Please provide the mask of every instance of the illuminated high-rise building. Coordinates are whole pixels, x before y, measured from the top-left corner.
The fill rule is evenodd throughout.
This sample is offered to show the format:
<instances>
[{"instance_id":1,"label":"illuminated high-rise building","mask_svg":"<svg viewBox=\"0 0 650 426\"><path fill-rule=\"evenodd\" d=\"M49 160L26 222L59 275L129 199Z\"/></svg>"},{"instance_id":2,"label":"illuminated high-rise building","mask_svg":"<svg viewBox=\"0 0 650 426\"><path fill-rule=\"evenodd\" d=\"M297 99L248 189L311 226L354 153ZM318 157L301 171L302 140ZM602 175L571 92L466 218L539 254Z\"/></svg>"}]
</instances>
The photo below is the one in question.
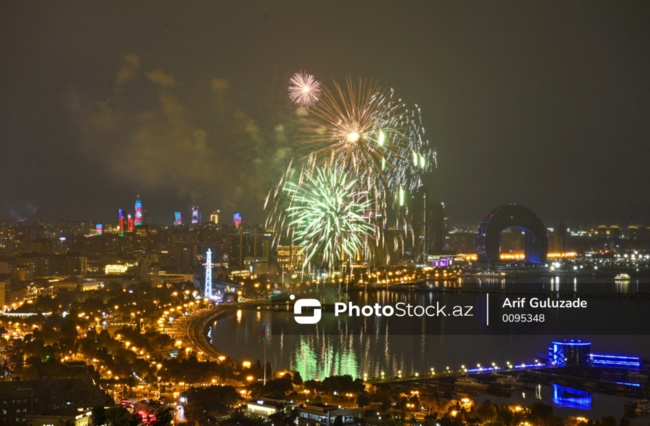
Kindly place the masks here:
<instances>
[{"instance_id":1,"label":"illuminated high-rise building","mask_svg":"<svg viewBox=\"0 0 650 426\"><path fill-rule=\"evenodd\" d=\"M241 225L242 221L242 217L240 213L235 213L233 217L233 220L236 228L237 228Z\"/></svg>"},{"instance_id":2,"label":"illuminated high-rise building","mask_svg":"<svg viewBox=\"0 0 650 426\"><path fill-rule=\"evenodd\" d=\"M133 217L129 214L127 215L128 231L130 233L134 231L134 222Z\"/></svg>"},{"instance_id":3,"label":"illuminated high-rise building","mask_svg":"<svg viewBox=\"0 0 650 426\"><path fill-rule=\"evenodd\" d=\"M142 224L142 220L143 216L142 211L142 202L138 195L135 204L135 216L134 225L137 226L141 226Z\"/></svg>"},{"instance_id":4,"label":"illuminated high-rise building","mask_svg":"<svg viewBox=\"0 0 650 426\"><path fill-rule=\"evenodd\" d=\"M122 209L119 209L118 228L118 232L120 236L124 236L124 218Z\"/></svg>"},{"instance_id":5,"label":"illuminated high-rise building","mask_svg":"<svg viewBox=\"0 0 650 426\"><path fill-rule=\"evenodd\" d=\"M215 224L219 224L220 222L220 210L216 210L215 212L214 210L210 216L210 222L214 223Z\"/></svg>"},{"instance_id":6,"label":"illuminated high-rise building","mask_svg":"<svg viewBox=\"0 0 650 426\"><path fill-rule=\"evenodd\" d=\"M103 233L103 225L101 224L96 224L95 228L96 234L97 235L102 235Z\"/></svg>"},{"instance_id":7,"label":"illuminated high-rise building","mask_svg":"<svg viewBox=\"0 0 650 426\"><path fill-rule=\"evenodd\" d=\"M201 219L201 218L198 206L194 206L193 208L192 206L192 217L191 222L192 224L196 224L200 223Z\"/></svg>"},{"instance_id":8,"label":"illuminated high-rise building","mask_svg":"<svg viewBox=\"0 0 650 426\"><path fill-rule=\"evenodd\" d=\"M178 226L182 225L182 223L181 212L175 212L175 216L174 225Z\"/></svg>"}]
</instances>

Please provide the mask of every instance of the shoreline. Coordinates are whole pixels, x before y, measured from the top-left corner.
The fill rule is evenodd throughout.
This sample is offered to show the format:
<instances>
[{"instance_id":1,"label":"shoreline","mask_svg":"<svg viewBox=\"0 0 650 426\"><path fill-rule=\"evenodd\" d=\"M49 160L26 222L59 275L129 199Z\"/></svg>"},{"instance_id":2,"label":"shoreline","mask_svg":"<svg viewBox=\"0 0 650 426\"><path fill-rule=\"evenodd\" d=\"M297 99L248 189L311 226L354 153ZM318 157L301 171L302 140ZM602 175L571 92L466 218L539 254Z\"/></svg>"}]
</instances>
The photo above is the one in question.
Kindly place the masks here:
<instances>
[{"instance_id":1,"label":"shoreline","mask_svg":"<svg viewBox=\"0 0 650 426\"><path fill-rule=\"evenodd\" d=\"M228 306L221 309L216 308L198 316L191 321L187 331L189 339L198 350L202 351L204 355L214 361L218 361L221 356L229 357L225 353L221 352L211 345L207 337L207 330L211 322L232 314L236 311L235 307Z\"/></svg>"}]
</instances>

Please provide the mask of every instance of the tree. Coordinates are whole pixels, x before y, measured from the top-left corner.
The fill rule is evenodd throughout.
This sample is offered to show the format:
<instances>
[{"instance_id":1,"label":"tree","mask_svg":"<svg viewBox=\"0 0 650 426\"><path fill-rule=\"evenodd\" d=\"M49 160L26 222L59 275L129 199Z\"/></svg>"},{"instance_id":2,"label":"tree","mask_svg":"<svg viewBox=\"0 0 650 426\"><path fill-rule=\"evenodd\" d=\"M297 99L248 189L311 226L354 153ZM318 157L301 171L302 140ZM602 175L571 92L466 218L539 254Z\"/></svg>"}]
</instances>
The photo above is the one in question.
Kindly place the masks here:
<instances>
[{"instance_id":1,"label":"tree","mask_svg":"<svg viewBox=\"0 0 650 426\"><path fill-rule=\"evenodd\" d=\"M137 426L140 422L139 416L131 414L126 408L119 406L106 410L105 414L106 416L105 421L107 426Z\"/></svg>"},{"instance_id":2,"label":"tree","mask_svg":"<svg viewBox=\"0 0 650 426\"><path fill-rule=\"evenodd\" d=\"M371 400L369 395L365 392L362 392L357 395L357 405L362 408L370 404Z\"/></svg>"},{"instance_id":3,"label":"tree","mask_svg":"<svg viewBox=\"0 0 650 426\"><path fill-rule=\"evenodd\" d=\"M553 406L545 404L541 402L534 402L528 406L528 411L527 420L536 425L545 426L550 426L563 425L564 421L559 417L553 414ZM614 420L614 425L611 426L616 426L616 420Z\"/></svg>"},{"instance_id":4,"label":"tree","mask_svg":"<svg viewBox=\"0 0 650 426\"><path fill-rule=\"evenodd\" d=\"M266 385L263 389L264 395L272 398L283 399L287 394L293 390L293 386L291 382L291 378L282 377L282 378L267 381Z\"/></svg>"},{"instance_id":5,"label":"tree","mask_svg":"<svg viewBox=\"0 0 650 426\"><path fill-rule=\"evenodd\" d=\"M615 418L612 416L603 416L600 421L600 426L617 426L617 422Z\"/></svg>"},{"instance_id":6,"label":"tree","mask_svg":"<svg viewBox=\"0 0 650 426\"><path fill-rule=\"evenodd\" d=\"M239 396L232 386L210 386L206 388L193 388L183 393L183 396L187 398L187 402L184 408L185 415L188 420L200 424L204 424L211 421L217 416L227 414L231 407L239 400Z\"/></svg>"},{"instance_id":7,"label":"tree","mask_svg":"<svg viewBox=\"0 0 650 426\"><path fill-rule=\"evenodd\" d=\"M507 405L503 404L498 409L497 418L496 422L505 426L509 426L513 424L518 424L519 422L514 423L515 417L513 413Z\"/></svg>"},{"instance_id":8,"label":"tree","mask_svg":"<svg viewBox=\"0 0 650 426\"><path fill-rule=\"evenodd\" d=\"M293 384L299 386L303 384L303 380L301 376L300 372L296 371L293 375Z\"/></svg>"},{"instance_id":9,"label":"tree","mask_svg":"<svg viewBox=\"0 0 650 426\"><path fill-rule=\"evenodd\" d=\"M271 420L273 425L288 426L294 426L296 423L296 419L298 416L298 412L294 408L290 413L286 413L282 411L280 411L269 416L269 420Z\"/></svg>"},{"instance_id":10,"label":"tree","mask_svg":"<svg viewBox=\"0 0 650 426\"><path fill-rule=\"evenodd\" d=\"M33 366L29 366L29 367L24 368L22 372L22 380L38 380L41 378L37 368Z\"/></svg>"},{"instance_id":11,"label":"tree","mask_svg":"<svg viewBox=\"0 0 650 426\"><path fill-rule=\"evenodd\" d=\"M482 423L493 423L497 418L497 409L488 399L476 407L475 412L476 415L481 422Z\"/></svg>"},{"instance_id":12,"label":"tree","mask_svg":"<svg viewBox=\"0 0 650 426\"><path fill-rule=\"evenodd\" d=\"M157 410L155 415L157 419L150 426L166 426L171 425L174 419L175 410L169 406L165 408L161 408Z\"/></svg>"},{"instance_id":13,"label":"tree","mask_svg":"<svg viewBox=\"0 0 650 426\"><path fill-rule=\"evenodd\" d=\"M102 426L106 424L106 411L105 407L101 406L99 406L92 409L91 424L94 426Z\"/></svg>"},{"instance_id":14,"label":"tree","mask_svg":"<svg viewBox=\"0 0 650 426\"><path fill-rule=\"evenodd\" d=\"M315 380L311 379L304 382L304 388L315 394L317 392L321 390L321 384Z\"/></svg>"}]
</instances>

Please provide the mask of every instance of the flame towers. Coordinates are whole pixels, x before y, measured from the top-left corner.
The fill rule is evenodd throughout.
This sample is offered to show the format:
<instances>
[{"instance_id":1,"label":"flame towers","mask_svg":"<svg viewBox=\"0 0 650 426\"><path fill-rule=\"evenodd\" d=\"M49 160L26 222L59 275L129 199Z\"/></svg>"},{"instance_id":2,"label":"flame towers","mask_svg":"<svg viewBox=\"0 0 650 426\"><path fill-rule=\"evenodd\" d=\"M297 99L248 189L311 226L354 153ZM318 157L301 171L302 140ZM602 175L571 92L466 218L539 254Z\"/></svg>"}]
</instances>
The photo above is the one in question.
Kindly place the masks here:
<instances>
[{"instance_id":1,"label":"flame towers","mask_svg":"<svg viewBox=\"0 0 650 426\"><path fill-rule=\"evenodd\" d=\"M142 217L143 219L142 210L142 201L139 196L138 196L135 202L135 212L134 225L137 226L141 226L142 224Z\"/></svg>"},{"instance_id":2,"label":"flame towers","mask_svg":"<svg viewBox=\"0 0 650 426\"><path fill-rule=\"evenodd\" d=\"M118 216L118 230L119 236L124 236L124 217L122 209L119 209Z\"/></svg>"}]
</instances>

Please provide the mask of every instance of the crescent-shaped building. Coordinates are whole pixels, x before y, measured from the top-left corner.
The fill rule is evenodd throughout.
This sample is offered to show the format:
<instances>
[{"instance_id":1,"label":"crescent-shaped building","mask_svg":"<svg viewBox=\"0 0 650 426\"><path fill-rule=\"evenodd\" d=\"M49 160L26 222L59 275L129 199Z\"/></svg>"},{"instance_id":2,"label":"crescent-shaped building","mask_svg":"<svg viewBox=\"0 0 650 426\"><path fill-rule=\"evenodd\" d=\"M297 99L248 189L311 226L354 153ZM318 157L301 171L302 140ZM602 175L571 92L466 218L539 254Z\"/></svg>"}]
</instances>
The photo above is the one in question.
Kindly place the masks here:
<instances>
[{"instance_id":1,"label":"crescent-shaped building","mask_svg":"<svg viewBox=\"0 0 650 426\"><path fill-rule=\"evenodd\" d=\"M548 239L545 228L539 216L529 209L523 206L514 204L508 204L496 208L486 215L480 225L477 236L477 254L479 263L493 264L500 261L500 234L504 230L513 226L525 232L525 262L535 264L545 263L548 252Z\"/></svg>"}]
</instances>

